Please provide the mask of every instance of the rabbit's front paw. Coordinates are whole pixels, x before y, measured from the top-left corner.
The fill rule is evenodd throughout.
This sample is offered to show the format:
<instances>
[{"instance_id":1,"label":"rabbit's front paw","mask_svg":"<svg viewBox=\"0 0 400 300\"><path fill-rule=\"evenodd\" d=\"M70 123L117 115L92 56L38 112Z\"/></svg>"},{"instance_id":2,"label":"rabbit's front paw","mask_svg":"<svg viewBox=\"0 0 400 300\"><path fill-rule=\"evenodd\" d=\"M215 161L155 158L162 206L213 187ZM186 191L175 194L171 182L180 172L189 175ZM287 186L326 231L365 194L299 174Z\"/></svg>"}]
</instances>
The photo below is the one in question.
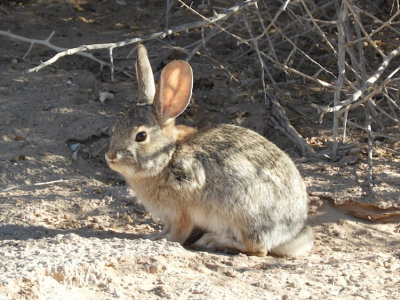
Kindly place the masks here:
<instances>
[{"instance_id":1,"label":"rabbit's front paw","mask_svg":"<svg viewBox=\"0 0 400 300\"><path fill-rule=\"evenodd\" d=\"M149 234L144 235L145 240L146 239L149 239L153 241L162 240L160 239L166 238L166 234L162 231L163 232L156 232Z\"/></svg>"},{"instance_id":2,"label":"rabbit's front paw","mask_svg":"<svg viewBox=\"0 0 400 300\"><path fill-rule=\"evenodd\" d=\"M193 244L194 247L209 249L216 249L218 244L217 240L218 238L218 236L216 234L212 233L204 233L202 237Z\"/></svg>"},{"instance_id":3,"label":"rabbit's front paw","mask_svg":"<svg viewBox=\"0 0 400 300\"><path fill-rule=\"evenodd\" d=\"M155 241L160 240L164 238L168 239L168 234L170 233L171 227L170 225L166 224L165 223L163 230L160 232L156 232L148 234L145 235L144 238L149 239Z\"/></svg>"}]
</instances>

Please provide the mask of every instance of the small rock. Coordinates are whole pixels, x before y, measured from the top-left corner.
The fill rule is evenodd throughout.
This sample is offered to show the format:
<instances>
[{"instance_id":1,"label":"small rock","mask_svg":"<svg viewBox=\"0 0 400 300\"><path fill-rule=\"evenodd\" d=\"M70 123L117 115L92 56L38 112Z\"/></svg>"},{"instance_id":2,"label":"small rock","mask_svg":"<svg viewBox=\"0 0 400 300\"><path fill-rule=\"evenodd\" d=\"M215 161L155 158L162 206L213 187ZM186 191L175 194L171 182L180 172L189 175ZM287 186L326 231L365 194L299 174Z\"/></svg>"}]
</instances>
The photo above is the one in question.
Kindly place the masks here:
<instances>
[{"instance_id":1,"label":"small rock","mask_svg":"<svg viewBox=\"0 0 400 300\"><path fill-rule=\"evenodd\" d=\"M388 261L387 261L383 263L383 267L387 269L391 269L392 267L391 263Z\"/></svg>"},{"instance_id":2,"label":"small rock","mask_svg":"<svg viewBox=\"0 0 400 300\"><path fill-rule=\"evenodd\" d=\"M99 100L102 104L103 103L107 100L111 100L115 97L114 96L112 93L108 92L100 92L99 95Z\"/></svg>"},{"instance_id":3,"label":"small rock","mask_svg":"<svg viewBox=\"0 0 400 300\"><path fill-rule=\"evenodd\" d=\"M233 266L234 265L232 260L228 260L221 262L228 266Z\"/></svg>"},{"instance_id":4,"label":"small rock","mask_svg":"<svg viewBox=\"0 0 400 300\"><path fill-rule=\"evenodd\" d=\"M101 194L102 193L102 189L100 188L94 188L93 191L95 194Z\"/></svg>"},{"instance_id":5,"label":"small rock","mask_svg":"<svg viewBox=\"0 0 400 300\"><path fill-rule=\"evenodd\" d=\"M92 223L88 225L88 227L94 230L98 230L99 229L99 225L96 223Z\"/></svg>"},{"instance_id":6,"label":"small rock","mask_svg":"<svg viewBox=\"0 0 400 300\"><path fill-rule=\"evenodd\" d=\"M106 196L104 199L106 205L110 205L113 201L113 200L112 196Z\"/></svg>"},{"instance_id":7,"label":"small rock","mask_svg":"<svg viewBox=\"0 0 400 300\"><path fill-rule=\"evenodd\" d=\"M171 299L171 295L166 291L164 287L160 285L161 286L158 286L151 290L151 292L152 292L156 295L162 298Z\"/></svg>"},{"instance_id":8,"label":"small rock","mask_svg":"<svg viewBox=\"0 0 400 300\"><path fill-rule=\"evenodd\" d=\"M26 158L26 156L24 155L21 155L13 157L10 161L15 163L16 162L20 161L21 160L25 160Z\"/></svg>"},{"instance_id":9,"label":"small rock","mask_svg":"<svg viewBox=\"0 0 400 300\"><path fill-rule=\"evenodd\" d=\"M9 161L13 162L14 162L14 163L19 161L19 157L17 156L14 157L10 159L12 160Z\"/></svg>"},{"instance_id":10,"label":"small rock","mask_svg":"<svg viewBox=\"0 0 400 300\"><path fill-rule=\"evenodd\" d=\"M337 222L337 223L342 226L347 225L349 225L349 221L347 220L342 219Z\"/></svg>"},{"instance_id":11,"label":"small rock","mask_svg":"<svg viewBox=\"0 0 400 300\"><path fill-rule=\"evenodd\" d=\"M205 262L204 264L205 266L206 267L211 270L213 271L217 271L219 268L219 266L217 264Z\"/></svg>"},{"instance_id":12,"label":"small rock","mask_svg":"<svg viewBox=\"0 0 400 300\"><path fill-rule=\"evenodd\" d=\"M129 223L133 222L133 220L129 215L125 214L124 213L123 218L124 220Z\"/></svg>"},{"instance_id":13,"label":"small rock","mask_svg":"<svg viewBox=\"0 0 400 300\"><path fill-rule=\"evenodd\" d=\"M79 148L80 147L80 143L77 143L70 145L70 149L73 151L77 151Z\"/></svg>"},{"instance_id":14,"label":"small rock","mask_svg":"<svg viewBox=\"0 0 400 300\"><path fill-rule=\"evenodd\" d=\"M161 264L156 262L151 264L150 264L147 269L148 272L152 274L155 274L160 272L166 268Z\"/></svg>"},{"instance_id":15,"label":"small rock","mask_svg":"<svg viewBox=\"0 0 400 300\"><path fill-rule=\"evenodd\" d=\"M236 275L233 271L229 270L228 270L224 272L225 275L229 277L234 278L236 277Z\"/></svg>"}]
</instances>

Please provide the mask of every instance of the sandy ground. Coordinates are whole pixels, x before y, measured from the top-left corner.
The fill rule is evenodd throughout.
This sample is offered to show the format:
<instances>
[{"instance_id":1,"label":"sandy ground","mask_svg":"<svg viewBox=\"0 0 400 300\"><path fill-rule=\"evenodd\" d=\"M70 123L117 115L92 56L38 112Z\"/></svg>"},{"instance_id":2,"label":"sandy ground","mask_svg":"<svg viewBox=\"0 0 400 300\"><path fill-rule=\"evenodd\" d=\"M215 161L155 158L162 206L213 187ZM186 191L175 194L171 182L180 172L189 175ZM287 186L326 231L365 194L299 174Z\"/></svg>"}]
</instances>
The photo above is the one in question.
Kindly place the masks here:
<instances>
[{"instance_id":1,"label":"sandy ground","mask_svg":"<svg viewBox=\"0 0 400 300\"><path fill-rule=\"evenodd\" d=\"M178 244L165 241L151 241L143 238L146 233L160 230L160 225L139 205L120 177L107 168L103 158L110 136L110 129L118 111L126 109L136 92L134 82L121 75L112 84L107 76L98 75L98 65L82 58L69 57L38 73L22 74L26 69L49 57L53 52L37 46L25 60L21 59L29 45L0 37L0 299L342 299L400 299L400 226L397 218L387 219L385 215L396 214L400 203L400 157L377 147L374 159L378 197L372 198L366 183L365 147L356 142L343 148L346 159L335 163L319 159L301 159L291 143L269 129L263 110L253 103L227 100L224 106L212 100L228 90L229 80L217 74L210 77L210 68L196 61L193 65L195 73L194 103L181 118L182 122L202 127L221 122L238 122L268 136L291 155L300 169L310 192L309 223L313 228L316 238L315 248L309 256L293 259L224 254L189 250ZM86 6L72 16L64 1L41 1L16 7L0 4L0 29L37 38L45 38L54 29L56 33L53 42L64 47L126 38L133 25L129 9L134 10L137 24L156 13L163 14L154 7L148 7L149 13L137 10L131 5L122 9L114 5L106 13L93 3L92 11ZM309 138L310 143L320 150L329 138L322 127L318 134ZM364 215L381 216L386 222L371 222L354 216L361 208L365 209ZM112 92L115 99L100 103L98 99L99 92ZM307 124L300 124L302 132L313 132ZM363 207L359 203L371 203L375 207ZM157 49L151 42L148 48L156 53ZM155 55L156 65L161 61L160 55ZM164 55L165 62L175 58ZM143 34L141 26L134 34ZM77 7L76 1L69 1Z\"/></svg>"}]
</instances>

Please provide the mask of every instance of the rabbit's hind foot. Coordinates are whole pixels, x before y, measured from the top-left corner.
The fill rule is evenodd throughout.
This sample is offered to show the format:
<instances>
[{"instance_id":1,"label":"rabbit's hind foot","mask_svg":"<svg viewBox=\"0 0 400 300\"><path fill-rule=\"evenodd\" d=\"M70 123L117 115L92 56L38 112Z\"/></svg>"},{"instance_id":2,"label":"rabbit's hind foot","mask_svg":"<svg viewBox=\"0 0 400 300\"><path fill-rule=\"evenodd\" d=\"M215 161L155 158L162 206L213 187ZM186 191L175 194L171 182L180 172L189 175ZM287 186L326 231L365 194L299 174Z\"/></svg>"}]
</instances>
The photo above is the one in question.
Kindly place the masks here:
<instances>
[{"instance_id":1,"label":"rabbit's hind foot","mask_svg":"<svg viewBox=\"0 0 400 300\"><path fill-rule=\"evenodd\" d=\"M232 254L236 254L240 252L248 255L257 256L264 256L268 253L263 248L253 247L246 245L238 240L232 236L228 236L209 232L206 233L198 240L192 245L195 249L204 249L221 251L227 253Z\"/></svg>"}]
</instances>

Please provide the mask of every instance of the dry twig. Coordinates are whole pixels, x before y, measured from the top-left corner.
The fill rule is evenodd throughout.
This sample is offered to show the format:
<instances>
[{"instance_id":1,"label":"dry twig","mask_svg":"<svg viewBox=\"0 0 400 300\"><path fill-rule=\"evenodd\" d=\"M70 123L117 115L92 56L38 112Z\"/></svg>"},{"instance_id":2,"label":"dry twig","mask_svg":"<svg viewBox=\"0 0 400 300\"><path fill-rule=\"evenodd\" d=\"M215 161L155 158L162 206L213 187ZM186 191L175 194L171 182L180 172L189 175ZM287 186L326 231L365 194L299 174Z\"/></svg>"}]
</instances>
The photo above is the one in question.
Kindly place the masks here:
<instances>
[{"instance_id":1,"label":"dry twig","mask_svg":"<svg viewBox=\"0 0 400 300\"><path fill-rule=\"evenodd\" d=\"M103 65L111 66L111 64L106 64L96 58L91 54L86 53L86 51L104 49L112 49L126 46L150 40L158 39L158 38L162 39L169 35L195 28L200 28L203 26L209 25L227 18L245 7L252 5L257 1L255 0L247 0L226 10L225 12L217 14L208 19L185 24L163 31L147 35L147 36L133 38L118 42L112 43L106 43L86 45L68 49L63 48L53 45L47 40L39 40L26 38L7 32L0 30L0 35L27 42L46 46L58 52L58 53L48 60L40 64L39 66L29 69L28 72L33 72L41 70L41 69L54 63L59 59L65 56L77 54L80 55L85 56Z\"/></svg>"}]
</instances>

